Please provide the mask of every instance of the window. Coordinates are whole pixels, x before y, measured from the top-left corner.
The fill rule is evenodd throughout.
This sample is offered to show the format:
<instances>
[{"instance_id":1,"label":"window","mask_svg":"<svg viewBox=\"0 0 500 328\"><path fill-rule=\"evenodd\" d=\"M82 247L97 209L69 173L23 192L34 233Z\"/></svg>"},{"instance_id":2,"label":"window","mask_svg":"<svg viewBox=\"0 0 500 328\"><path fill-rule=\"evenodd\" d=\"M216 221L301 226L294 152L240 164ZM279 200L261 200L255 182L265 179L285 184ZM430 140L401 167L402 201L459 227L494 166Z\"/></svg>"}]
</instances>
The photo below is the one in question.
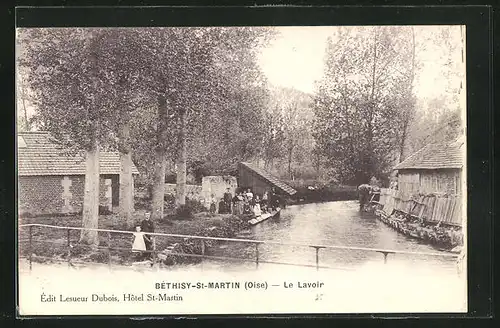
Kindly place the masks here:
<instances>
[{"instance_id":1,"label":"window","mask_svg":"<svg viewBox=\"0 0 500 328\"><path fill-rule=\"evenodd\" d=\"M18 136L18 147L21 148L26 148L27 146L25 141L23 137L22 136Z\"/></svg>"}]
</instances>

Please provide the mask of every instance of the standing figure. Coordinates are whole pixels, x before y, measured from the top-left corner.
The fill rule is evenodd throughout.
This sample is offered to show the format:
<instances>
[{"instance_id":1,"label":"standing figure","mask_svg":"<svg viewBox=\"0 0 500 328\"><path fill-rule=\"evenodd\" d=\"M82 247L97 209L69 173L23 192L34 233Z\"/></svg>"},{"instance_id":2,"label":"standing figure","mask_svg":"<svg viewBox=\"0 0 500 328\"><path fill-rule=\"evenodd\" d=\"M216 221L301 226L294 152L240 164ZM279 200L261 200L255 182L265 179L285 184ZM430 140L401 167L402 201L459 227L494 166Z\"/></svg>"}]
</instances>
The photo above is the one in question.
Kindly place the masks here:
<instances>
[{"instance_id":1,"label":"standing figure","mask_svg":"<svg viewBox=\"0 0 500 328\"><path fill-rule=\"evenodd\" d=\"M237 197L237 205L238 209L237 210L238 214L243 214L244 210L244 206L245 200L244 196L242 192L240 192Z\"/></svg>"},{"instance_id":2,"label":"standing figure","mask_svg":"<svg viewBox=\"0 0 500 328\"><path fill-rule=\"evenodd\" d=\"M140 226L136 226L136 232L133 233L134 240L133 241L132 248L132 252L134 253L138 253L136 257L138 259L142 258L143 255L146 250L145 238Z\"/></svg>"},{"instance_id":3,"label":"standing figure","mask_svg":"<svg viewBox=\"0 0 500 328\"><path fill-rule=\"evenodd\" d=\"M246 195L249 202L252 201L254 195L253 194L250 188L248 188L247 191Z\"/></svg>"},{"instance_id":4,"label":"standing figure","mask_svg":"<svg viewBox=\"0 0 500 328\"><path fill-rule=\"evenodd\" d=\"M216 212L217 207L215 197L213 193L211 196L210 209L210 213L215 214Z\"/></svg>"},{"instance_id":5,"label":"standing figure","mask_svg":"<svg viewBox=\"0 0 500 328\"><path fill-rule=\"evenodd\" d=\"M262 211L267 212L269 204L268 201L269 200L268 191L266 190L263 195L261 203L261 207Z\"/></svg>"},{"instance_id":6,"label":"standing figure","mask_svg":"<svg viewBox=\"0 0 500 328\"><path fill-rule=\"evenodd\" d=\"M240 213L239 212L239 195L236 193L234 197L232 199L232 214L237 215L242 214Z\"/></svg>"},{"instance_id":7,"label":"standing figure","mask_svg":"<svg viewBox=\"0 0 500 328\"><path fill-rule=\"evenodd\" d=\"M141 226L140 227L142 232L147 233L149 232L153 234L155 229L154 224L150 218L151 217L151 213L146 211L144 220L141 222ZM147 253L149 253L149 256L152 257L153 246L153 242L154 242L153 236L146 234L144 236L144 240L146 248Z\"/></svg>"},{"instance_id":8,"label":"standing figure","mask_svg":"<svg viewBox=\"0 0 500 328\"><path fill-rule=\"evenodd\" d=\"M262 213L260 204L260 200L258 195L256 195L254 200L253 211L255 216L258 217L262 215Z\"/></svg>"},{"instance_id":9,"label":"standing figure","mask_svg":"<svg viewBox=\"0 0 500 328\"><path fill-rule=\"evenodd\" d=\"M227 188L225 193L224 194L225 212L226 213L231 213L232 211L231 207L232 199L232 195L230 191L230 188Z\"/></svg>"}]
</instances>

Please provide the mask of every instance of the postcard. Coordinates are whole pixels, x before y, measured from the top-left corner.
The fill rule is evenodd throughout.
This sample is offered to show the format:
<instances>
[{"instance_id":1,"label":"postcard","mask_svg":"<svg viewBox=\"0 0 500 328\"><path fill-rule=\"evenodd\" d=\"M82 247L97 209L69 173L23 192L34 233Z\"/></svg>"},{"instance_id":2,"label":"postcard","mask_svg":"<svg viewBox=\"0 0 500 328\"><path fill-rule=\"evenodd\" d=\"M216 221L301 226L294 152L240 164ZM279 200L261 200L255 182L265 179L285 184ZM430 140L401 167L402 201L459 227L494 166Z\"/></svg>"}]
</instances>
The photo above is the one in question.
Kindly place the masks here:
<instances>
[{"instance_id":1,"label":"postcard","mask_svg":"<svg viewBox=\"0 0 500 328\"><path fill-rule=\"evenodd\" d=\"M32 28L16 29L18 229L18 300L20 316L55 315L171 315L363 313L467 313L466 155L465 25L399 26L307 26Z\"/></svg>"}]
</instances>

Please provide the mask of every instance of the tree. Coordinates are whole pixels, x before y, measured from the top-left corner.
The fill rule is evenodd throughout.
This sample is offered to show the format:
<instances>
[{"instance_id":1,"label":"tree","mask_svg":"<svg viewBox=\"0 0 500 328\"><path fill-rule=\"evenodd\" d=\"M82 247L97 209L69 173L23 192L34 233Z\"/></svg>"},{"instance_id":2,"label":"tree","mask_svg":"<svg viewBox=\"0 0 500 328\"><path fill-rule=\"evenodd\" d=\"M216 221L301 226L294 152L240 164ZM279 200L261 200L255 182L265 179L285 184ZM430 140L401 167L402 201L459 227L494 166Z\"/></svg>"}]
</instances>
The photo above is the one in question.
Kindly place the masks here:
<instances>
[{"instance_id":1,"label":"tree","mask_svg":"<svg viewBox=\"0 0 500 328\"><path fill-rule=\"evenodd\" d=\"M319 82L313 107L316 115L315 125L316 129L315 137L319 151L328 158L328 162L341 182L359 183L366 182L373 176L378 176L386 172L396 156L397 142L400 119L399 113L402 103L403 95L407 93L406 84L401 82L408 80L409 68L405 60L408 56L407 47L401 47L400 40L406 38L407 34L397 27L347 27L339 29L335 39L330 37L327 45L324 76Z\"/></svg>"},{"instance_id":2,"label":"tree","mask_svg":"<svg viewBox=\"0 0 500 328\"><path fill-rule=\"evenodd\" d=\"M293 179L294 175L293 163L302 164L305 158L310 157L311 151L314 147L311 132L311 125L313 116L310 107L312 98L310 95L291 88L273 88L270 97L270 103L264 117L267 135L263 149L263 153L266 168L271 169L273 161L276 159L282 160L286 169L286 175L283 170L277 175L285 175L290 179Z\"/></svg>"},{"instance_id":3,"label":"tree","mask_svg":"<svg viewBox=\"0 0 500 328\"><path fill-rule=\"evenodd\" d=\"M34 92L33 99L37 109L34 118L40 125L42 129L50 132L53 137L71 153L84 151L86 164L82 226L93 229L98 227L99 184L100 177L99 166L100 148L113 148L117 141L116 135L117 125L123 112L120 105L127 98L118 85L123 78L118 72L127 72L123 67L119 67L120 60L116 53L117 49L127 49L133 54L135 50L132 46L126 48L115 29L32 29L24 31L26 54L19 62L28 70L27 79L30 89ZM80 241L95 246L99 243L97 231L82 230Z\"/></svg>"},{"instance_id":4,"label":"tree","mask_svg":"<svg viewBox=\"0 0 500 328\"><path fill-rule=\"evenodd\" d=\"M153 191L153 215L158 218L163 216L163 183L166 169L165 158L168 150L176 158L177 174L177 205L182 206L185 202L186 169L188 160L203 160L203 154L207 159L212 154L202 151L195 156L193 149L202 150L207 147L195 146L197 139L192 137L201 134L196 132L212 130L210 134L204 134L205 139L201 144L206 145L214 141L223 143L228 127L223 127L222 113L229 117L236 112L236 107L249 102L240 100L252 98L252 92L241 84L237 74L229 75L239 69L247 71L244 59L253 57L254 51L248 51L259 34L252 28L158 28L145 30L143 41L144 47L142 54L149 73L149 91L158 96L158 124L156 132L156 170ZM249 148L244 142L241 146L243 156L248 156ZM242 126L252 121L259 122L259 120L240 120ZM246 45L241 49L236 46Z\"/></svg>"}]
</instances>

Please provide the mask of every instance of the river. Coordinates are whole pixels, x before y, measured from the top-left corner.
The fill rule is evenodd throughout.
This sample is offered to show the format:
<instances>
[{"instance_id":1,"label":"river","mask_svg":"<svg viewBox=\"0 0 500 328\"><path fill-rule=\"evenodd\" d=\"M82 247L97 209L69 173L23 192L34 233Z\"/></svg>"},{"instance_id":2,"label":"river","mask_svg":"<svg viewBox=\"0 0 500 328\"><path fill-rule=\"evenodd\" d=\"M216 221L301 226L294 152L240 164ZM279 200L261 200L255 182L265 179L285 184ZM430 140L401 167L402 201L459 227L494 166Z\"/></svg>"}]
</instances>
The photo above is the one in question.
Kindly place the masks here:
<instances>
[{"instance_id":1,"label":"river","mask_svg":"<svg viewBox=\"0 0 500 328\"><path fill-rule=\"evenodd\" d=\"M34 264L31 272L25 260L20 263L19 291L22 312L29 314L142 314L195 313L199 314L240 313L300 313L459 312L467 311L466 274L458 274L454 258L405 254L390 254L385 265L381 253L361 251L321 249L319 256L320 265L334 267L338 270L260 263L257 270L255 263L223 260L204 260L201 264L172 266L164 268L108 266L85 265L68 268L67 264ZM372 215L358 212L358 203L354 201L289 206L283 210L279 219L271 219L239 233L235 238L291 243L334 245L430 253L440 253L436 249L399 234L379 221ZM159 291L154 283L171 282L207 283L212 282L241 282L241 289L186 289L161 292L177 292L184 297L184 301L166 306L162 303L141 302L137 303L87 303L85 307L72 303L55 306L39 305L40 295L45 292L76 296L98 293L109 295L155 293ZM315 250L308 247L262 244L259 248L260 260L308 264L315 265ZM253 245L230 242L209 249L209 255L253 259L256 251ZM295 288L302 282L321 284L321 288ZM267 287L247 290L245 281ZM81 284L84 280L92 283Z\"/></svg>"},{"instance_id":2,"label":"river","mask_svg":"<svg viewBox=\"0 0 500 328\"><path fill-rule=\"evenodd\" d=\"M235 238L290 243L295 243L319 245L345 246L382 249L423 253L445 253L419 241L401 234L381 222L371 213L359 213L359 206L357 201L339 201L331 202L290 206L283 210L279 219L270 219L239 233ZM383 254L375 252L321 249L319 255L319 264L340 269L353 270L372 263L383 263ZM387 260L388 264L404 267L416 267L446 274L455 274L457 269L455 259L448 257L406 254L389 254ZM315 265L315 249L308 247L265 244L259 246L259 260L264 261L271 261ZM255 246L250 244L228 242L223 244L211 251L211 255L218 256L255 259ZM211 266L218 266L222 269L228 270L255 267L254 263L241 263L228 261L209 261Z\"/></svg>"}]
</instances>

